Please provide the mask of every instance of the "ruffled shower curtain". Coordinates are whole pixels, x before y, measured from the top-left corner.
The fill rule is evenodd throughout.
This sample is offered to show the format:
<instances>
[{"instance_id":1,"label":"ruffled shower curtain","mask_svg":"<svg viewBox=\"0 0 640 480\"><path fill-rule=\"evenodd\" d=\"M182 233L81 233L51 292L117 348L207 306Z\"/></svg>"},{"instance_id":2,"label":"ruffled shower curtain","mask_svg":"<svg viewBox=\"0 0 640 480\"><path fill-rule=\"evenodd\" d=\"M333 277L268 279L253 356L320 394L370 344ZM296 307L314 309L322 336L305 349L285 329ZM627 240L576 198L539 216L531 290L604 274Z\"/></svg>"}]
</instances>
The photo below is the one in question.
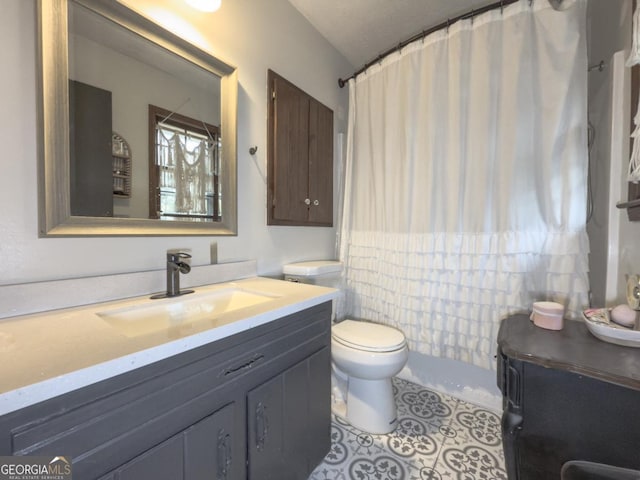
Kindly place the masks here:
<instances>
[{"instance_id":1,"label":"ruffled shower curtain","mask_svg":"<svg viewBox=\"0 0 640 480\"><path fill-rule=\"evenodd\" d=\"M407 46L349 82L349 124L346 154L344 207L340 237L340 257L345 266L345 300L341 315L372 320L400 328L408 338L410 349L426 354L460 360L486 368L494 368L497 332L501 319L510 314L529 310L534 300L561 301L573 317L588 303L587 255L588 243L585 228L587 158L587 62L585 32L586 0L564 0L571 7L561 12L553 10L546 0L522 1L455 24Z\"/></svg>"}]
</instances>

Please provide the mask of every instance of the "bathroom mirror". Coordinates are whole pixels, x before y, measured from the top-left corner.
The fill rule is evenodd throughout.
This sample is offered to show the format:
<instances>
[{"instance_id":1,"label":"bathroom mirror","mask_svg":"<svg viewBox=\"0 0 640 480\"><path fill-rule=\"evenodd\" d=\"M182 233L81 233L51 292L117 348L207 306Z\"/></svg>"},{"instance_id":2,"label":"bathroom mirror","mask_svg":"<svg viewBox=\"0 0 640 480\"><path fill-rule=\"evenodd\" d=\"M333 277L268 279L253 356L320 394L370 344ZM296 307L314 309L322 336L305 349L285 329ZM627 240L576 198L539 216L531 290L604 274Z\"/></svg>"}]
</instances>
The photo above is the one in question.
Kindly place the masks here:
<instances>
[{"instance_id":1,"label":"bathroom mirror","mask_svg":"<svg viewBox=\"0 0 640 480\"><path fill-rule=\"evenodd\" d=\"M38 2L39 118L39 235L46 236L236 235L237 229L236 119L237 115L237 73L235 68L203 51L121 4L110 0L42 0ZM199 127L181 148L192 152L202 145L215 156L214 176L215 186L198 188L203 197L192 202L190 194L172 192L184 204L215 205L215 216L183 209L166 216L154 207L154 191L159 189L158 177L167 169L162 165L154 169L153 160L159 142L151 126L151 111L157 112L159 107L168 114L156 118L156 123L166 125L163 140L170 136L170 146L179 141L175 126L177 119L188 119ZM102 187L93 187L95 180L108 189L98 197L106 207L87 208ZM76 185L91 185L84 194L76 192ZM188 168L196 157L192 155L183 164ZM85 105L86 90L91 101ZM193 177L193 183L200 185L200 179ZM128 183L124 192L123 176Z\"/></svg>"}]
</instances>

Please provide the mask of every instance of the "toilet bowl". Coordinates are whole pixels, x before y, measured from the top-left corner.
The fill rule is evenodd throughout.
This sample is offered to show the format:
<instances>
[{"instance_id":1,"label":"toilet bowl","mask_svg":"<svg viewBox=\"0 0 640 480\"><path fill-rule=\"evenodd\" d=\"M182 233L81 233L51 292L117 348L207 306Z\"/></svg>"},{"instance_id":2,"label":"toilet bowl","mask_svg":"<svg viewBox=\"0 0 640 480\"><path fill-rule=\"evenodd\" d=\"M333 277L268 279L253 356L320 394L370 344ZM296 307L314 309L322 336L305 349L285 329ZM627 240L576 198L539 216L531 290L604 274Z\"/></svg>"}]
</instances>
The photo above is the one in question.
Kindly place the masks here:
<instances>
[{"instance_id":1,"label":"toilet bowl","mask_svg":"<svg viewBox=\"0 0 640 480\"><path fill-rule=\"evenodd\" d=\"M368 433L382 434L392 432L397 425L397 418L391 378L403 368L408 358L408 348L403 333L393 327L363 321L345 320L332 327L331 343L333 367L347 376L346 411L346 420L354 426Z\"/></svg>"}]
</instances>

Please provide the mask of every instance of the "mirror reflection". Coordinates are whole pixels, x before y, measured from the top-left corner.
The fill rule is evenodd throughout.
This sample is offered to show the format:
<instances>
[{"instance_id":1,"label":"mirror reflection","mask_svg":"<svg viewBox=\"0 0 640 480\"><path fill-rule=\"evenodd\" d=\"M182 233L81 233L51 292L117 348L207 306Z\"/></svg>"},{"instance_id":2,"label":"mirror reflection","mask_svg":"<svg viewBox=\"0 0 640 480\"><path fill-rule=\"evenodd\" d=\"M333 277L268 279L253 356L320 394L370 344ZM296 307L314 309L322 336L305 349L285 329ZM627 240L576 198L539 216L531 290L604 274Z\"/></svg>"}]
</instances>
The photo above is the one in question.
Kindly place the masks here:
<instances>
[{"instance_id":1,"label":"mirror reflection","mask_svg":"<svg viewBox=\"0 0 640 480\"><path fill-rule=\"evenodd\" d=\"M221 82L218 76L71 1L68 9L70 180L70 209L73 216L155 219L166 221L222 222L223 203L222 177L225 173L221 159L224 140L221 136Z\"/></svg>"}]
</instances>

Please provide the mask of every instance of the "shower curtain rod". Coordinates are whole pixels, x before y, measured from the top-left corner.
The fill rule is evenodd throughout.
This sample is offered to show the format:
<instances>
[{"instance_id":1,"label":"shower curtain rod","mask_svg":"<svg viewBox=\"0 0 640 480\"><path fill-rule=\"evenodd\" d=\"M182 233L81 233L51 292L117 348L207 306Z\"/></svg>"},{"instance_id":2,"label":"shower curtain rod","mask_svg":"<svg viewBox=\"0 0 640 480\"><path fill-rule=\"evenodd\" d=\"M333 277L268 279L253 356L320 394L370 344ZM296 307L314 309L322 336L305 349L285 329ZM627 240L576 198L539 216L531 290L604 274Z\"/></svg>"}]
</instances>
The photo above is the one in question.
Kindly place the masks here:
<instances>
[{"instance_id":1,"label":"shower curtain rod","mask_svg":"<svg viewBox=\"0 0 640 480\"><path fill-rule=\"evenodd\" d=\"M380 54L379 56L367 63L361 68L345 79L339 78L338 83L339 87L343 88L349 80L356 77L365 71L371 66L382 61L387 56L403 48L414 41L420 40L437 31L449 27L458 21L472 18L480 14L499 8L502 10L505 6L515 3L521 0L502 0L477 9L473 9L469 12L449 19L433 27L414 35L406 40L401 42L396 46L389 49ZM550 3L560 5L562 0L549 1ZM534 0L529 0L530 6Z\"/></svg>"}]
</instances>

